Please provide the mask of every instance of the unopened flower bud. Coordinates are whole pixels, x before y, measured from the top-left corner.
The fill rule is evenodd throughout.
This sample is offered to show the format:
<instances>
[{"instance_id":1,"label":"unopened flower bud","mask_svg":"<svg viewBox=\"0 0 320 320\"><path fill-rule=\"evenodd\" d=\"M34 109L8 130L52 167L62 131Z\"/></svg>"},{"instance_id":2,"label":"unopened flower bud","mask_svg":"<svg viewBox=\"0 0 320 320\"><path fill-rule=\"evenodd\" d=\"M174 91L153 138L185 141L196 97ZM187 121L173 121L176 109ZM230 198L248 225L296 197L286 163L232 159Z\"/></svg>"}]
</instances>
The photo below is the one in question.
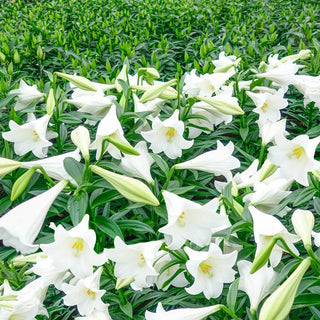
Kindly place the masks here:
<instances>
[{"instance_id":1,"label":"unopened flower bud","mask_svg":"<svg viewBox=\"0 0 320 320\"><path fill-rule=\"evenodd\" d=\"M75 75L69 75L64 73L56 72L55 73L55 74L66 80L70 81L73 84L80 89L88 91L97 91L97 90L93 83L89 80L84 77Z\"/></svg>"},{"instance_id":2,"label":"unopened flower bud","mask_svg":"<svg viewBox=\"0 0 320 320\"><path fill-rule=\"evenodd\" d=\"M165 83L159 85L155 85L153 86L144 93L140 99L140 102L143 103L153 100L157 98L162 94L164 93L166 89L172 85L175 85L177 81L176 78Z\"/></svg>"},{"instance_id":3,"label":"unopened flower bud","mask_svg":"<svg viewBox=\"0 0 320 320\"><path fill-rule=\"evenodd\" d=\"M91 142L90 139L90 135L88 129L82 126L79 126L71 132L71 139L74 144L79 148L82 154L85 159L89 159L89 147Z\"/></svg>"},{"instance_id":4,"label":"unopened flower bud","mask_svg":"<svg viewBox=\"0 0 320 320\"><path fill-rule=\"evenodd\" d=\"M311 240L311 233L313 229L315 221L315 219L311 211L307 210L296 209L294 212L291 219L292 219L292 223L295 231L297 235L299 235L302 240L305 247L306 248L311 248L312 245Z\"/></svg>"}]
</instances>

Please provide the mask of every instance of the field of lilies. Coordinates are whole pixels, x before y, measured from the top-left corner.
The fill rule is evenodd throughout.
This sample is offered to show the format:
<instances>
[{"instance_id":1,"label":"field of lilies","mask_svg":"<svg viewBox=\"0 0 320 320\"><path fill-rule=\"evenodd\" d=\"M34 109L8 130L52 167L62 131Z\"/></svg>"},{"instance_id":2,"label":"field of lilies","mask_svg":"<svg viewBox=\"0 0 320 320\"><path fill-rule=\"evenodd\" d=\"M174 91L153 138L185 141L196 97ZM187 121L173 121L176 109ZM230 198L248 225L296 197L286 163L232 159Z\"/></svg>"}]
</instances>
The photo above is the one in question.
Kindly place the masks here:
<instances>
[{"instance_id":1,"label":"field of lilies","mask_svg":"<svg viewBox=\"0 0 320 320\"><path fill-rule=\"evenodd\" d=\"M66 320L70 319L105 320L220 320L224 319L273 320L320 319L320 11L317 1L255 0L250 2L225 0L207 1L186 0L141 1L69 0L3 0L0 6L0 320Z\"/></svg>"}]
</instances>

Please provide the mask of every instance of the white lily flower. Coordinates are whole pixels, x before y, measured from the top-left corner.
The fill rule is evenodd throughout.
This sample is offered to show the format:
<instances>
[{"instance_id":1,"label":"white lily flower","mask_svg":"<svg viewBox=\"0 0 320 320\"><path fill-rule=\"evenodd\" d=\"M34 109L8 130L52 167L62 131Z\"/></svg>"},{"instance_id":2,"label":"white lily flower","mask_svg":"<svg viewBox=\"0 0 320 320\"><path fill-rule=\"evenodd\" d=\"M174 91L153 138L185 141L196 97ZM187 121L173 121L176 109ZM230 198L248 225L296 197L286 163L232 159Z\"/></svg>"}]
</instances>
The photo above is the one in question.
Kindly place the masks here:
<instances>
[{"instance_id":1,"label":"white lily flower","mask_svg":"<svg viewBox=\"0 0 320 320\"><path fill-rule=\"evenodd\" d=\"M184 127L184 123L179 119L179 111L175 110L171 117L162 122L157 116L152 123L152 130L145 132L140 132L144 139L151 143L150 147L154 153L159 153L163 151L169 158L174 159L181 157L183 149L189 149L193 144L193 140L188 141L183 138Z\"/></svg>"},{"instance_id":2,"label":"white lily flower","mask_svg":"<svg viewBox=\"0 0 320 320\"><path fill-rule=\"evenodd\" d=\"M23 156L31 150L35 156L39 158L44 158L47 153L47 148L53 144L46 138L51 139L57 136L57 134L50 134L52 137L48 137L47 127L51 116L46 114L42 117L37 119L32 115L28 113L28 122L22 125L18 125L17 123L12 120L9 121L9 125L10 131L2 133L2 137L6 140L14 143L14 152L18 155Z\"/></svg>"},{"instance_id":3,"label":"white lily flower","mask_svg":"<svg viewBox=\"0 0 320 320\"><path fill-rule=\"evenodd\" d=\"M102 266L96 270L94 274L88 277L81 279L74 285L72 285L65 283L62 284L62 289L66 295L63 299L64 304L68 306L76 305L78 310L80 314L86 316L92 313L95 309L99 310L104 309L105 306L101 299L101 298L107 290L100 290L100 279L102 272Z\"/></svg>"},{"instance_id":4,"label":"white lily flower","mask_svg":"<svg viewBox=\"0 0 320 320\"><path fill-rule=\"evenodd\" d=\"M257 310L260 303L271 291L272 286L274 285L278 275L273 269L272 267L268 267L265 265L260 269L254 273L250 274L252 263L245 260L240 260L237 264L240 276L239 286L239 290L246 292L250 300L250 310Z\"/></svg>"},{"instance_id":5,"label":"white lily flower","mask_svg":"<svg viewBox=\"0 0 320 320\"><path fill-rule=\"evenodd\" d=\"M0 157L0 177L4 176L9 173L15 170L16 169L20 168L20 162L13 160L5 158Z\"/></svg>"},{"instance_id":6,"label":"white lily flower","mask_svg":"<svg viewBox=\"0 0 320 320\"><path fill-rule=\"evenodd\" d=\"M268 60L269 65L268 65L265 73L256 74L256 77L261 78L265 78L272 81L279 86L286 92L289 85L294 83L294 76L300 67L300 66L295 64L290 58L285 61L278 60L278 54L269 57Z\"/></svg>"},{"instance_id":7,"label":"white lily flower","mask_svg":"<svg viewBox=\"0 0 320 320\"><path fill-rule=\"evenodd\" d=\"M10 246L21 252L23 254L27 254L35 252L39 246L34 244L33 243L40 231L49 209L58 195L64 188L68 184L68 180L64 180L45 192L26 201L20 204L5 214L0 219L0 238L5 246Z\"/></svg>"},{"instance_id":8,"label":"white lily flower","mask_svg":"<svg viewBox=\"0 0 320 320\"><path fill-rule=\"evenodd\" d=\"M190 160L175 165L174 167L177 169L192 169L196 170L203 171L217 175L223 175L229 182L232 178L231 170L240 167L240 161L236 158L232 156L234 146L231 141L225 146L219 141L217 141L217 149L210 151L204 153Z\"/></svg>"},{"instance_id":9,"label":"white lily flower","mask_svg":"<svg viewBox=\"0 0 320 320\"><path fill-rule=\"evenodd\" d=\"M180 268L180 264L175 264L167 269L157 277L155 283L158 289L159 290L160 290L165 281L166 281L175 274L176 271ZM183 272L179 274L165 287L161 290L166 291L169 287L171 285L175 287L184 287L189 284L188 280L184 277L184 272ZM169 253L163 252L165 251L160 251L159 253L163 254L161 258L157 260L154 266L156 271L159 272L163 266L172 260Z\"/></svg>"},{"instance_id":10,"label":"white lily flower","mask_svg":"<svg viewBox=\"0 0 320 320\"><path fill-rule=\"evenodd\" d=\"M166 204L168 215L168 224L158 230L160 232L165 234L165 240L169 249L173 250L178 249L184 244L186 240L189 240L201 247L208 245L211 240L211 228L215 228L226 225L229 223L227 216L220 215L216 213L219 203L218 199L213 199L206 204L202 205L178 196L173 193L164 190L163 195Z\"/></svg>"},{"instance_id":11,"label":"white lily flower","mask_svg":"<svg viewBox=\"0 0 320 320\"><path fill-rule=\"evenodd\" d=\"M105 256L102 254L98 254L94 251L94 247L96 239L96 235L94 231L89 228L89 216L85 215L80 223L73 228L67 231L62 225L54 226L53 227L55 231L54 237L55 241L49 244L41 244L40 246L44 253L52 260L55 267L61 272L69 269L73 274L79 278L83 278L92 275L92 270L93 266L100 266L106 262Z\"/></svg>"},{"instance_id":12,"label":"white lily flower","mask_svg":"<svg viewBox=\"0 0 320 320\"><path fill-rule=\"evenodd\" d=\"M47 318L48 316L47 310L43 307L43 302L45 298L47 287L43 288L41 285L41 279L39 278L29 283L22 289L18 291L12 290L6 279L4 285L4 289L3 296L9 295L15 298L15 300L4 301L2 306L0 303L0 319L6 320L7 319L13 319L34 320L37 315L45 315ZM1 308L6 306L9 308L6 310Z\"/></svg>"},{"instance_id":13,"label":"white lily flower","mask_svg":"<svg viewBox=\"0 0 320 320\"><path fill-rule=\"evenodd\" d=\"M262 141L262 145L266 145L270 142L274 142L275 138L275 136L280 135L286 136L289 133L285 130L286 128L286 119L284 119L274 122L273 122L269 120L265 121L261 120L256 121L259 127L259 137L261 137Z\"/></svg>"},{"instance_id":14,"label":"white lily flower","mask_svg":"<svg viewBox=\"0 0 320 320\"><path fill-rule=\"evenodd\" d=\"M144 288L149 287L154 283L150 279L154 280L158 273L154 268L153 265L157 256L158 251L162 243L161 240L142 243L138 243L130 245L127 245L117 236L114 240L115 249L105 249L104 253L108 259L116 262L114 270L114 275L119 279L123 279L131 277L134 277L134 281L131 283L131 287L135 290L140 290Z\"/></svg>"},{"instance_id":15,"label":"white lily flower","mask_svg":"<svg viewBox=\"0 0 320 320\"><path fill-rule=\"evenodd\" d=\"M300 135L291 140L288 140L281 135L275 137L276 145L269 148L268 160L274 164L280 167L280 172L283 177L289 179L294 179L301 184L305 186L309 186L307 177L308 173L320 168L320 162L314 159L315 150L320 141L320 137L311 139L306 135Z\"/></svg>"},{"instance_id":16,"label":"white lily flower","mask_svg":"<svg viewBox=\"0 0 320 320\"><path fill-rule=\"evenodd\" d=\"M145 316L145 320L201 320L210 315L220 310L222 305L216 305L207 307L197 308L183 308L165 311L161 303L159 302L155 313L149 312L151 311L146 311Z\"/></svg>"},{"instance_id":17,"label":"white lily flower","mask_svg":"<svg viewBox=\"0 0 320 320\"><path fill-rule=\"evenodd\" d=\"M75 320L112 320L109 313L108 309L108 305L106 303L103 310L95 310L90 314L86 316L82 317L76 317Z\"/></svg>"},{"instance_id":18,"label":"white lily flower","mask_svg":"<svg viewBox=\"0 0 320 320\"><path fill-rule=\"evenodd\" d=\"M219 72L227 72L231 70L231 69L235 70L241 59L242 58L238 58L238 60L235 55L225 56L225 51L222 51L219 55L219 59L215 60L212 60L212 63L215 67L214 71L215 73Z\"/></svg>"},{"instance_id":19,"label":"white lily flower","mask_svg":"<svg viewBox=\"0 0 320 320\"><path fill-rule=\"evenodd\" d=\"M91 144L90 149L97 150L96 155L96 159L98 160L101 154L102 150L102 142L106 137L110 137L123 142L128 143L124 136L124 133L121 125L117 117L115 105L112 105L109 111L106 115L100 122L97 129L95 141ZM119 159L121 158L121 154L120 150L110 143L109 143L105 151L106 152L108 151L113 158Z\"/></svg>"},{"instance_id":20,"label":"white lily flower","mask_svg":"<svg viewBox=\"0 0 320 320\"><path fill-rule=\"evenodd\" d=\"M121 159L120 166L129 173L133 176L139 178L143 179L149 183L151 183L154 181L150 173L150 169L151 165L155 162L148 152L147 146L145 141L141 141L136 144L135 148L140 154L139 156L126 154Z\"/></svg>"},{"instance_id":21,"label":"white lily flower","mask_svg":"<svg viewBox=\"0 0 320 320\"><path fill-rule=\"evenodd\" d=\"M34 166L42 166L44 170L45 170L49 177L58 181L66 179L72 183L76 185L77 184L73 178L65 171L63 160L70 157L77 161L81 161L81 157L79 153L79 149L76 150L59 155L46 158L34 161L20 162L20 166L23 168L28 169L32 168ZM36 171L41 172L40 169Z\"/></svg>"},{"instance_id":22,"label":"white lily flower","mask_svg":"<svg viewBox=\"0 0 320 320\"><path fill-rule=\"evenodd\" d=\"M23 109L33 102L39 102L43 100L44 94L38 91L36 85L30 86L25 83L24 80L20 80L19 87L20 88L12 90L8 93L11 94L18 94L17 98L16 99L15 110L18 111Z\"/></svg>"},{"instance_id":23,"label":"white lily flower","mask_svg":"<svg viewBox=\"0 0 320 320\"><path fill-rule=\"evenodd\" d=\"M268 119L273 122L280 120L281 116L280 110L288 106L288 101L284 97L284 90L280 89L273 94L265 92L263 93L256 93L248 91L246 92L248 96L252 99L257 108L252 111L259 114L259 120L265 123Z\"/></svg>"},{"instance_id":24,"label":"white lily flower","mask_svg":"<svg viewBox=\"0 0 320 320\"><path fill-rule=\"evenodd\" d=\"M320 247L320 232L318 232L312 231L311 234L314 239L314 244L318 247Z\"/></svg>"},{"instance_id":25,"label":"white lily flower","mask_svg":"<svg viewBox=\"0 0 320 320\"><path fill-rule=\"evenodd\" d=\"M300 240L299 237L293 234L289 233L285 227L278 219L273 216L264 213L252 206L249 206L249 210L252 216L253 220L254 238L257 245L256 255L275 237L282 237L290 249L294 254L299 255L299 251L295 248L296 247L292 244ZM281 260L282 254L285 250L276 244L275 244L272 250L271 254L269 258L271 266L276 267Z\"/></svg>"},{"instance_id":26,"label":"white lily flower","mask_svg":"<svg viewBox=\"0 0 320 320\"><path fill-rule=\"evenodd\" d=\"M232 268L236 261L237 257L237 251L227 254L223 254L220 248L215 243L211 243L208 251L196 251L187 247L183 248L190 258L186 263L187 269L195 279L193 285L185 289L190 294L195 295L203 292L207 299L213 298L217 298L221 295L223 288L223 284L232 282L236 273Z\"/></svg>"}]
</instances>

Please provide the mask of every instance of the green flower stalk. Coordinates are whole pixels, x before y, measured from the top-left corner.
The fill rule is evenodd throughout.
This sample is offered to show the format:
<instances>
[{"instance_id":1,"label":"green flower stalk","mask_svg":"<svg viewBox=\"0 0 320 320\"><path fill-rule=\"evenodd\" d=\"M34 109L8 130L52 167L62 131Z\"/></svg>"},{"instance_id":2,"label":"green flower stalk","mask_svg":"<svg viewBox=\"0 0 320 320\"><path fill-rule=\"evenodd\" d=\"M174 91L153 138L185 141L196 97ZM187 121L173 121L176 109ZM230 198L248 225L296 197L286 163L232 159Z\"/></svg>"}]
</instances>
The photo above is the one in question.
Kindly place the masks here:
<instances>
[{"instance_id":1,"label":"green flower stalk","mask_svg":"<svg viewBox=\"0 0 320 320\"><path fill-rule=\"evenodd\" d=\"M127 199L134 202L148 204L154 206L160 205L158 200L147 186L139 180L112 172L101 168L95 165L90 166L92 172L98 174L107 181L121 194Z\"/></svg>"},{"instance_id":2,"label":"green flower stalk","mask_svg":"<svg viewBox=\"0 0 320 320\"><path fill-rule=\"evenodd\" d=\"M296 293L303 276L310 266L312 258L308 257L302 261L298 267L282 285L266 300L261 309L259 317L259 320L284 320L289 313L292 307Z\"/></svg>"}]
</instances>

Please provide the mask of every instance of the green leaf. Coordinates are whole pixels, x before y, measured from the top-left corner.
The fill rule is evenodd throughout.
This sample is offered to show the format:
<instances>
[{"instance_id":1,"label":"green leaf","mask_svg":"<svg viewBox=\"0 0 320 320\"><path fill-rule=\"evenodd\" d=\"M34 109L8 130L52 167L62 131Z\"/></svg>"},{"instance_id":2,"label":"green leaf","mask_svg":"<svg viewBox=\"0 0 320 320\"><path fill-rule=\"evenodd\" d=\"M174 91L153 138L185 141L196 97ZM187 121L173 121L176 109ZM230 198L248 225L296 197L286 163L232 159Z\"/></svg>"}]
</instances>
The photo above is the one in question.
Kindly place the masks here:
<instances>
[{"instance_id":1,"label":"green leaf","mask_svg":"<svg viewBox=\"0 0 320 320\"><path fill-rule=\"evenodd\" d=\"M313 197L317 192L318 191L314 188L312 187L308 187L306 188L300 189L295 191L295 199L293 203L293 206L297 207L311 200Z\"/></svg>"},{"instance_id":2,"label":"green leaf","mask_svg":"<svg viewBox=\"0 0 320 320\"><path fill-rule=\"evenodd\" d=\"M74 158L69 157L65 159L64 160L64 165L65 169L70 176L80 185L82 181L82 178L84 169L84 165L75 160Z\"/></svg>"},{"instance_id":3,"label":"green leaf","mask_svg":"<svg viewBox=\"0 0 320 320\"><path fill-rule=\"evenodd\" d=\"M152 154L150 154L155 161L159 168L163 171L166 176L168 176L170 170L168 165L167 164L159 155L151 153Z\"/></svg>"},{"instance_id":4,"label":"green leaf","mask_svg":"<svg viewBox=\"0 0 320 320\"><path fill-rule=\"evenodd\" d=\"M113 239L117 236L119 236L123 241L124 239L123 235L121 231L121 230L115 221L111 220L111 219L104 216L96 216L95 221L96 226L102 231L107 234L107 235Z\"/></svg>"},{"instance_id":5,"label":"green leaf","mask_svg":"<svg viewBox=\"0 0 320 320\"><path fill-rule=\"evenodd\" d=\"M68 200L68 204L67 206L71 219L72 222L74 226L78 225L82 220L86 212L88 205L88 194L85 192L81 192L76 195L71 196Z\"/></svg>"},{"instance_id":6,"label":"green leaf","mask_svg":"<svg viewBox=\"0 0 320 320\"><path fill-rule=\"evenodd\" d=\"M131 229L142 233L142 234L146 233L150 233L155 234L155 231L148 225L147 224L137 220L118 220L120 221L116 221L117 225L122 229Z\"/></svg>"},{"instance_id":7,"label":"green leaf","mask_svg":"<svg viewBox=\"0 0 320 320\"><path fill-rule=\"evenodd\" d=\"M109 202L117 199L122 198L122 197L117 190L111 190L104 192L95 198L95 199L92 203L92 209L104 205Z\"/></svg>"},{"instance_id":8,"label":"green leaf","mask_svg":"<svg viewBox=\"0 0 320 320\"><path fill-rule=\"evenodd\" d=\"M230 285L227 296L227 304L228 308L234 311L237 300L238 288L240 278L238 278Z\"/></svg>"},{"instance_id":9,"label":"green leaf","mask_svg":"<svg viewBox=\"0 0 320 320\"><path fill-rule=\"evenodd\" d=\"M120 304L120 308L131 320L133 315L133 310L132 305L128 302L125 304Z\"/></svg>"},{"instance_id":10,"label":"green leaf","mask_svg":"<svg viewBox=\"0 0 320 320\"><path fill-rule=\"evenodd\" d=\"M294 303L294 305L302 305L303 307L310 306L319 306L320 304L320 295L316 294L306 293L308 294L302 294L296 297Z\"/></svg>"}]
</instances>

